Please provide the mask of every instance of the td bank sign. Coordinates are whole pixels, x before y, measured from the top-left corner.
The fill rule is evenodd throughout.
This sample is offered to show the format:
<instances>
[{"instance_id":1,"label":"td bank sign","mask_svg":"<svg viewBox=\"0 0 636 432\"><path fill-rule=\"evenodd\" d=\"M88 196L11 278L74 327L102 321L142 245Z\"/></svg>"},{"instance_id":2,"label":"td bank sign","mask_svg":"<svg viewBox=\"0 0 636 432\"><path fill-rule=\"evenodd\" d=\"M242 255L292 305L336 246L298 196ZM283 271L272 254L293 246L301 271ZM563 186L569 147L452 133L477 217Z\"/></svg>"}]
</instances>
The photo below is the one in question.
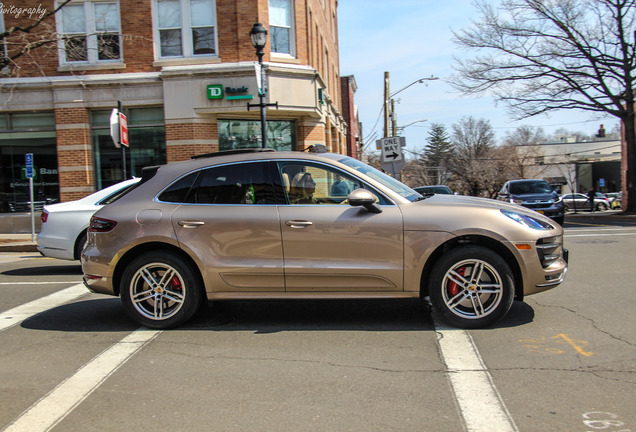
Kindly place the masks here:
<instances>
[{"instance_id":1,"label":"td bank sign","mask_svg":"<svg viewBox=\"0 0 636 432\"><path fill-rule=\"evenodd\" d=\"M235 87L226 86L219 84L213 85L207 85L207 99L221 99L225 98L227 100L239 100L252 99L254 95L248 94L249 90L247 86Z\"/></svg>"}]
</instances>

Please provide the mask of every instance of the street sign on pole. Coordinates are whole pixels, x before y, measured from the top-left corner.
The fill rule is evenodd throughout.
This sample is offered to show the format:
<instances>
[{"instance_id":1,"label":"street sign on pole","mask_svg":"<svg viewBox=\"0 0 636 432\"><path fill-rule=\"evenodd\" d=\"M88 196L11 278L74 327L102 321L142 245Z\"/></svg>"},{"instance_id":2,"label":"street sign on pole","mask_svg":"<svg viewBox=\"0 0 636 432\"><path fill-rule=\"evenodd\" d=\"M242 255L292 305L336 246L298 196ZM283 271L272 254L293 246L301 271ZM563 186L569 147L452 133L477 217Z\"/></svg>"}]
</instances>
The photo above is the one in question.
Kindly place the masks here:
<instances>
[{"instance_id":1,"label":"street sign on pole","mask_svg":"<svg viewBox=\"0 0 636 432\"><path fill-rule=\"evenodd\" d=\"M392 140L397 138L399 141L400 145L402 148L406 147L406 141L404 137L390 137ZM381 139L376 140L376 147L379 151L381 149L383 140L387 138L383 138Z\"/></svg>"},{"instance_id":2,"label":"street sign on pole","mask_svg":"<svg viewBox=\"0 0 636 432\"><path fill-rule=\"evenodd\" d=\"M122 112L121 101L118 101L118 107L113 109L111 112L110 121L110 134L116 148L121 148L122 160L122 165L123 179L127 179L125 148L129 146L129 139L127 123L127 118Z\"/></svg>"},{"instance_id":3,"label":"street sign on pole","mask_svg":"<svg viewBox=\"0 0 636 432\"><path fill-rule=\"evenodd\" d=\"M381 151L381 156L380 160L382 169L393 176L396 177L405 166L405 161L402 150L405 145L405 139L402 137L385 137L376 141L377 146Z\"/></svg>"},{"instance_id":4,"label":"street sign on pole","mask_svg":"<svg viewBox=\"0 0 636 432\"><path fill-rule=\"evenodd\" d=\"M127 118L123 113L119 112L119 129L120 143L125 146L129 148L129 139L127 123Z\"/></svg>"},{"instance_id":5,"label":"street sign on pole","mask_svg":"<svg viewBox=\"0 0 636 432\"><path fill-rule=\"evenodd\" d=\"M119 115L119 111L115 108L111 111L110 122L110 135L113 141L116 148L121 148L120 141Z\"/></svg>"},{"instance_id":6,"label":"street sign on pole","mask_svg":"<svg viewBox=\"0 0 636 432\"><path fill-rule=\"evenodd\" d=\"M400 137L388 137L380 139L381 163L392 163L404 160L401 143L400 141Z\"/></svg>"},{"instance_id":7,"label":"street sign on pole","mask_svg":"<svg viewBox=\"0 0 636 432\"><path fill-rule=\"evenodd\" d=\"M33 153L26 153L25 156L26 174L26 178L31 179L34 177L33 164Z\"/></svg>"},{"instance_id":8,"label":"street sign on pole","mask_svg":"<svg viewBox=\"0 0 636 432\"><path fill-rule=\"evenodd\" d=\"M26 176L29 180L30 207L31 219L31 239L33 243L35 240L35 226L34 193L34 187L33 180L34 176L33 163L33 153L26 153L25 156L25 166Z\"/></svg>"}]
</instances>

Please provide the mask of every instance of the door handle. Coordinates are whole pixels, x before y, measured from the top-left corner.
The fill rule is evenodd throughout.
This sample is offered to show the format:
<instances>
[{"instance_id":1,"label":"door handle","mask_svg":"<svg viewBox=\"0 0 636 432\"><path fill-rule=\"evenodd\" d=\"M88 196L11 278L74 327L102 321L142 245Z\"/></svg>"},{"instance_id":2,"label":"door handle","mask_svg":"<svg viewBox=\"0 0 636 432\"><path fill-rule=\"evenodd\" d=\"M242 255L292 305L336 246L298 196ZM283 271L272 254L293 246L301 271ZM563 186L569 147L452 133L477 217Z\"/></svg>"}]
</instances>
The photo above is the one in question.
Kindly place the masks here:
<instances>
[{"instance_id":1,"label":"door handle","mask_svg":"<svg viewBox=\"0 0 636 432\"><path fill-rule=\"evenodd\" d=\"M305 228L309 226L313 225L313 223L309 221L299 220L289 220L285 222L286 225L292 228Z\"/></svg>"},{"instance_id":2,"label":"door handle","mask_svg":"<svg viewBox=\"0 0 636 432\"><path fill-rule=\"evenodd\" d=\"M196 221L180 220L182 221L178 221L178 225L183 227L186 228L195 228L201 226L205 224L203 221Z\"/></svg>"}]
</instances>

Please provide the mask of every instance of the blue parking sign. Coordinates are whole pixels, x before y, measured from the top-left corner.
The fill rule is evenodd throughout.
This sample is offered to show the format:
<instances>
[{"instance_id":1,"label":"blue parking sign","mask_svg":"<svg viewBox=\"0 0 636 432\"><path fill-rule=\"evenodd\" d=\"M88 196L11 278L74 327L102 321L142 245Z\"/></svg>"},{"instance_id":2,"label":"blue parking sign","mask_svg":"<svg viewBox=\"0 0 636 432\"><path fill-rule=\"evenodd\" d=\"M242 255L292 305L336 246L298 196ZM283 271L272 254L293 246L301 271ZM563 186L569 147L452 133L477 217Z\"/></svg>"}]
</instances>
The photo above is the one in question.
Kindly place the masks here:
<instances>
[{"instance_id":1,"label":"blue parking sign","mask_svg":"<svg viewBox=\"0 0 636 432\"><path fill-rule=\"evenodd\" d=\"M34 177L33 166L33 154L28 152L25 156L26 168L26 177L30 179Z\"/></svg>"}]
</instances>

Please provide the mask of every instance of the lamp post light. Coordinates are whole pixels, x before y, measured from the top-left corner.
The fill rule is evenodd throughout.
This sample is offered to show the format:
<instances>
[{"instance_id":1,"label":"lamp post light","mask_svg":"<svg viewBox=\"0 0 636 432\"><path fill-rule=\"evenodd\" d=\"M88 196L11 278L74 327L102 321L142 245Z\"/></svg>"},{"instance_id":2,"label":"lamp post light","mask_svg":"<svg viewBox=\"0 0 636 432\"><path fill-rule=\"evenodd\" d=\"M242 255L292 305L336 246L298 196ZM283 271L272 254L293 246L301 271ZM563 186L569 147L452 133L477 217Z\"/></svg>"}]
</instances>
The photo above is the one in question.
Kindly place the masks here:
<instances>
[{"instance_id":1,"label":"lamp post light","mask_svg":"<svg viewBox=\"0 0 636 432\"><path fill-rule=\"evenodd\" d=\"M390 127L389 118L393 119L393 136L396 132L396 117L393 97L405 90L416 84L439 79L439 78L433 76L421 78L396 91L391 94L389 87L389 72L385 72L384 99L385 137L388 137L390 132Z\"/></svg>"},{"instance_id":2,"label":"lamp post light","mask_svg":"<svg viewBox=\"0 0 636 432\"><path fill-rule=\"evenodd\" d=\"M267 147L266 105L265 100L266 95L265 78L265 72L263 66L263 62L264 48L267 42L267 35L268 33L261 23L255 23L252 28L249 34L253 45L256 50L256 54L258 59L260 74L260 85L258 90L259 94L259 102L261 123L262 149ZM253 105L248 104L248 109Z\"/></svg>"}]
</instances>

